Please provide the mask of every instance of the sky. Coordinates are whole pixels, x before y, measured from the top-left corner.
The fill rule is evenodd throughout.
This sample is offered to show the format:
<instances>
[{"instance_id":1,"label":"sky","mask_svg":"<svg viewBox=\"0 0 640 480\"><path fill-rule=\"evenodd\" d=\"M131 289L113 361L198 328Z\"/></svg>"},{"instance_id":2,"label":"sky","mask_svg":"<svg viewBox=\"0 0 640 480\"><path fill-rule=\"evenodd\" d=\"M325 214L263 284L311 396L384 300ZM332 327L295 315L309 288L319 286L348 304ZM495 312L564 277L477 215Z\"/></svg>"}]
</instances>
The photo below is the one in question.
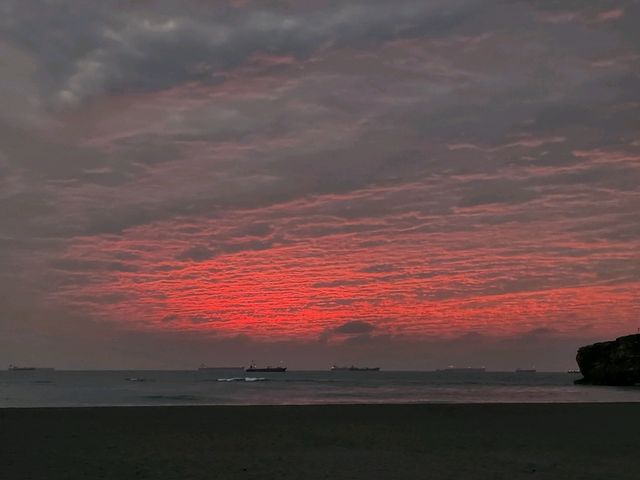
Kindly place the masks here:
<instances>
[{"instance_id":1,"label":"sky","mask_svg":"<svg viewBox=\"0 0 640 480\"><path fill-rule=\"evenodd\" d=\"M575 349L582 344L636 332L640 324L640 52L640 1L348 0L141 1L3 0L0 12L0 362L70 368L193 368L202 362L212 365L285 362L292 368L324 368L335 363L374 365L392 369L438 368L446 365L552 369L575 368Z\"/></svg>"}]
</instances>

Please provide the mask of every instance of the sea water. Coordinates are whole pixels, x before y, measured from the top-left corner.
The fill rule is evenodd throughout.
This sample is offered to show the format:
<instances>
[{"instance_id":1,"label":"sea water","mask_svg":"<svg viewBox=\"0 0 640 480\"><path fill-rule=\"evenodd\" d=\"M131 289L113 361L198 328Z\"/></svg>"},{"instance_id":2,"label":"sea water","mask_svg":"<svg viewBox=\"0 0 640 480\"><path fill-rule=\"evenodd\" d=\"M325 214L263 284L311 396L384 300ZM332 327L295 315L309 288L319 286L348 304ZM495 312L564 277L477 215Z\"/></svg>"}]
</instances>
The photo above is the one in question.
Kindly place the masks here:
<instances>
[{"instance_id":1,"label":"sea water","mask_svg":"<svg viewBox=\"0 0 640 480\"><path fill-rule=\"evenodd\" d=\"M640 402L640 387L603 387L574 385L574 381L579 375L566 373L464 372L435 372L387 371L373 372L327 371L288 371L284 373L246 373L241 369L210 369L202 371L0 371L0 407L53 407L180 405L242 405L376 403L535 403L574 402Z\"/></svg>"}]
</instances>

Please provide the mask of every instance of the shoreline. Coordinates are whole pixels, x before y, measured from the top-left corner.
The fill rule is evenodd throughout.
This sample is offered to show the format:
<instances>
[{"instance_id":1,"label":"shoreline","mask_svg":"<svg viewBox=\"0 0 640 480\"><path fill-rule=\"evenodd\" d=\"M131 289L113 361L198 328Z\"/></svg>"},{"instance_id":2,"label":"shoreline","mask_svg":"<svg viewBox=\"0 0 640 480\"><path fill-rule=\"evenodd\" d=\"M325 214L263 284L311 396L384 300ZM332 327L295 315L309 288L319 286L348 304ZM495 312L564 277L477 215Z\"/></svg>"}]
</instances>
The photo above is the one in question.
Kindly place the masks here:
<instances>
[{"instance_id":1,"label":"shoreline","mask_svg":"<svg viewBox=\"0 0 640 480\"><path fill-rule=\"evenodd\" d=\"M591 401L577 402L567 401L527 402L506 402L502 401L490 402L453 402L425 401L389 403L390 402L316 403L282 403L276 404L254 403L189 404L187 403L139 404L103 405L16 406L0 406L0 410L65 410L144 409L167 408L185 409L198 408L206 409L215 408L267 408L290 407L294 408L317 407L391 407L442 406L478 407L485 406L573 406L590 406L607 405L612 406L629 405L640 405L640 401ZM640 387L621 387L625 388L640 388Z\"/></svg>"},{"instance_id":2,"label":"shoreline","mask_svg":"<svg viewBox=\"0 0 640 480\"><path fill-rule=\"evenodd\" d=\"M0 408L0 470L7 479L158 479L269 479L274 478L337 479L511 479L530 478L547 479L576 478L593 480L605 478L636 479L640 466L637 448L640 432L640 403L559 403L435 404L262 405L115 407Z\"/></svg>"}]
</instances>

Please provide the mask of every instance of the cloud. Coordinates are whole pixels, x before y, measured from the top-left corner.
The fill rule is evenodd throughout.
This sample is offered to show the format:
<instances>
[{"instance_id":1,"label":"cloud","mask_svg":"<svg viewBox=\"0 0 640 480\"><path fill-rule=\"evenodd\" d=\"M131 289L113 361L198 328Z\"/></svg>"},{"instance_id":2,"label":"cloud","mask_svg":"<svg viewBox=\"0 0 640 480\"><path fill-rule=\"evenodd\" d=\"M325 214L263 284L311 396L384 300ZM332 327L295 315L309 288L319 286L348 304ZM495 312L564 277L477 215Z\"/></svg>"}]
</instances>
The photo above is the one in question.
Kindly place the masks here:
<instances>
[{"instance_id":1,"label":"cloud","mask_svg":"<svg viewBox=\"0 0 640 480\"><path fill-rule=\"evenodd\" d=\"M180 253L180 254L177 258L180 260L191 260L196 262L206 260L211 258L216 254L206 247L202 246L194 246Z\"/></svg>"},{"instance_id":2,"label":"cloud","mask_svg":"<svg viewBox=\"0 0 640 480\"><path fill-rule=\"evenodd\" d=\"M353 335L357 335L370 333L376 329L375 325L365 321L353 320L354 321L347 322L334 328L333 332L337 334Z\"/></svg>"},{"instance_id":3,"label":"cloud","mask_svg":"<svg viewBox=\"0 0 640 480\"><path fill-rule=\"evenodd\" d=\"M24 47L28 45L41 62L56 58L56 68L40 72L54 102L63 105L76 105L92 95L104 93L117 94L133 85L142 90L160 90L188 79L216 81L215 74L245 63L254 53L265 52L271 55L292 55L298 58L306 57L321 47L347 45L365 46L403 35L429 35L450 29L457 23L464 8L474 1L432 2L427 5L422 2L408 1L392 8L386 1L350 2L346 4L329 3L316 9L298 8L290 4L268 8L234 9L223 4L204 9L195 2L190 2L179 9L167 2L155 2L154 6L131 5L124 10L117 8L117 2L103 2L99 8L88 9L71 0L64 2L67 7L53 8L44 1L25 9L19 2L10 2L5 9L6 18L4 23L9 37ZM66 36L57 42L38 32L32 32L29 43L18 26L26 23L40 27L44 32L63 24Z\"/></svg>"},{"instance_id":4,"label":"cloud","mask_svg":"<svg viewBox=\"0 0 640 480\"><path fill-rule=\"evenodd\" d=\"M556 334L558 332L554 329L549 327L538 327L533 329L532 329L524 333L523 336L527 337L528 336L543 336Z\"/></svg>"},{"instance_id":5,"label":"cloud","mask_svg":"<svg viewBox=\"0 0 640 480\"><path fill-rule=\"evenodd\" d=\"M363 279L345 279L341 280L333 280L321 282L316 282L311 286L314 288L336 288L350 286L358 286L367 283L367 280Z\"/></svg>"},{"instance_id":6,"label":"cloud","mask_svg":"<svg viewBox=\"0 0 640 480\"><path fill-rule=\"evenodd\" d=\"M88 270L97 271L107 271L130 272L139 271L136 265L131 263L117 262L107 262L95 260L87 260L68 258L66 259L58 259L51 262L51 266L56 269L66 271L84 271Z\"/></svg>"},{"instance_id":7,"label":"cloud","mask_svg":"<svg viewBox=\"0 0 640 480\"><path fill-rule=\"evenodd\" d=\"M364 273L386 273L393 272L397 270L396 266L389 264L374 264L363 268L359 270Z\"/></svg>"},{"instance_id":8,"label":"cloud","mask_svg":"<svg viewBox=\"0 0 640 480\"><path fill-rule=\"evenodd\" d=\"M637 123L640 106L637 4L623 1L610 8L582 2L555 3L474 1L220 2L213 6L195 2L101 2L96 6L73 0L53 3L6 1L0 19L0 104L0 238L0 318L14 325L33 316L32 333L46 325L47 308L57 311L56 321L81 325L87 319L126 330L216 333L216 337L308 342L330 335L329 347L347 338L354 348L403 348L398 336L427 340L487 329L492 336L514 339L540 328L553 328L554 334L532 335L543 343L591 324L594 335L634 328L638 282L640 176ZM337 332L354 322L378 328L359 332Z\"/></svg>"},{"instance_id":9,"label":"cloud","mask_svg":"<svg viewBox=\"0 0 640 480\"><path fill-rule=\"evenodd\" d=\"M529 201L539 196L535 191L529 190L525 187L514 182L507 182L503 179L496 181L475 182L469 189L470 193L463 197L460 203L461 207L471 207L488 204L499 204L503 203L510 204L517 204Z\"/></svg>"}]
</instances>

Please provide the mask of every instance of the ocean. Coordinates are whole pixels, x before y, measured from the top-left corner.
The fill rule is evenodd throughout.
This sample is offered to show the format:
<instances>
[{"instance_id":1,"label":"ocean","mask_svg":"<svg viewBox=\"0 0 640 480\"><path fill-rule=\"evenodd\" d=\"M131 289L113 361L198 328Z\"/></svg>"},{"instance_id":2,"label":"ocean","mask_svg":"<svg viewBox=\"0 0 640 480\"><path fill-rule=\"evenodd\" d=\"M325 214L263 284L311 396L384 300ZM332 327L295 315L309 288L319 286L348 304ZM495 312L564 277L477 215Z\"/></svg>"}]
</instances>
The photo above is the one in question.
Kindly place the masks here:
<instances>
[{"instance_id":1,"label":"ocean","mask_svg":"<svg viewBox=\"0 0 640 480\"><path fill-rule=\"evenodd\" d=\"M156 405L277 405L385 403L390 404L415 403L554 403L577 402L640 402L640 387L602 387L574 385L573 381L580 375L567 373L463 372L438 372L388 371L372 372L288 371L284 373L266 373L248 374L240 369L212 369L203 371L0 371L0 408L17 407L151 406Z\"/></svg>"}]
</instances>

